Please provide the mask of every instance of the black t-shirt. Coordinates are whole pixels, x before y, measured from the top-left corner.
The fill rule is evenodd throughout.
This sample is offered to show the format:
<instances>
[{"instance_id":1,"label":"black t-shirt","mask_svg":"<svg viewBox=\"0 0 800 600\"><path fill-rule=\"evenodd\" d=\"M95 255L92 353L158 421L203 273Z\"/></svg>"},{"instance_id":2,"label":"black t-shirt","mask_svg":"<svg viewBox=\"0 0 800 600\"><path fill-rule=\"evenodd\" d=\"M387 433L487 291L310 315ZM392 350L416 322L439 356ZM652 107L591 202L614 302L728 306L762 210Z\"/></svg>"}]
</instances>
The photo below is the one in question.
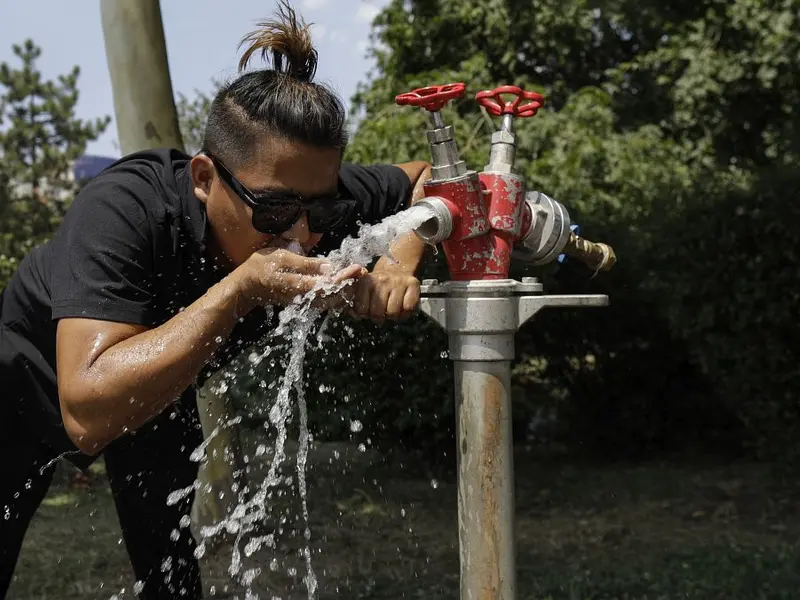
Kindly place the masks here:
<instances>
[{"instance_id":1,"label":"black t-shirt","mask_svg":"<svg viewBox=\"0 0 800 600\"><path fill-rule=\"evenodd\" d=\"M77 317L158 326L194 301L222 277L205 257L207 226L205 206L194 196L188 166L190 156L176 150L160 149L132 154L114 163L86 185L76 197L54 237L25 258L0 297L0 384L4 389L0 401L0 426L6 416L17 412L56 452L73 452L75 448L64 432L58 405L56 366L56 329L58 318ZM375 223L405 207L412 189L406 173L392 165L356 166L344 163L340 171L340 187L358 201L359 208L343 228L324 237L314 252L322 255L337 247L346 236L356 234L359 223ZM201 375L201 380L223 364L243 346L260 339L273 326L263 308L250 312L235 328L226 345L214 357Z\"/></svg>"}]
</instances>

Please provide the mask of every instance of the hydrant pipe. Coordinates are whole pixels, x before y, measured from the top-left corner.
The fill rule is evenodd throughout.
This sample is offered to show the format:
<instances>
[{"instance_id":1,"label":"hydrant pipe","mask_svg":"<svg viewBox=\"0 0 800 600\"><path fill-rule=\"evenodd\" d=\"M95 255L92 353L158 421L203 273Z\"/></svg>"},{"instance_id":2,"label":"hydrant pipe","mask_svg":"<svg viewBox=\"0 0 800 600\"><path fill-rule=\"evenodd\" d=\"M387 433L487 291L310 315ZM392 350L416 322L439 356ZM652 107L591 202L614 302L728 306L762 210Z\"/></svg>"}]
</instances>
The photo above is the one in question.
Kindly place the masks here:
<instances>
[{"instance_id":1,"label":"hydrant pipe","mask_svg":"<svg viewBox=\"0 0 800 600\"><path fill-rule=\"evenodd\" d=\"M460 566L460 599L514 600L516 596L516 556L514 528L514 475L512 441L510 361L455 361L454 366L457 417L458 463L458 507Z\"/></svg>"},{"instance_id":2,"label":"hydrant pipe","mask_svg":"<svg viewBox=\"0 0 800 600\"><path fill-rule=\"evenodd\" d=\"M449 356L454 364L457 419L458 500L460 575L460 600L516 600L516 569L511 382L511 361L515 358L514 336L518 328L543 308L550 306L605 306L609 297L597 295L542 296L542 286L533 278L524 278L522 282L508 279L503 280L450 281L440 284L434 280L423 281L420 309L447 331L449 338Z\"/></svg>"},{"instance_id":3,"label":"hydrant pipe","mask_svg":"<svg viewBox=\"0 0 800 600\"><path fill-rule=\"evenodd\" d=\"M513 172L516 144L513 128L514 118L534 116L543 103L543 96L510 85L477 93L476 99L489 113L503 118L503 128L493 135L490 162L480 175L468 169L458 155L452 127L445 125L439 112L447 102L464 94L464 83L419 88L396 97L397 104L419 106L430 112L433 128L427 134L433 160L432 179L424 184L426 197L416 205L426 206L431 216L415 232L430 245L442 244L451 280L441 284L435 280L422 281L420 309L449 333L449 357L454 363L457 436L460 600L516 600L516 570L511 383L511 361L515 358L514 337L519 328L544 307L605 306L609 297L598 295L542 295L542 287L535 278L507 279L512 255L529 264L544 264L553 260L564 250L590 264L612 265L612 251L579 239L571 230L567 208L542 193L527 194L523 178ZM513 94L513 101L503 101L502 95Z\"/></svg>"}]
</instances>

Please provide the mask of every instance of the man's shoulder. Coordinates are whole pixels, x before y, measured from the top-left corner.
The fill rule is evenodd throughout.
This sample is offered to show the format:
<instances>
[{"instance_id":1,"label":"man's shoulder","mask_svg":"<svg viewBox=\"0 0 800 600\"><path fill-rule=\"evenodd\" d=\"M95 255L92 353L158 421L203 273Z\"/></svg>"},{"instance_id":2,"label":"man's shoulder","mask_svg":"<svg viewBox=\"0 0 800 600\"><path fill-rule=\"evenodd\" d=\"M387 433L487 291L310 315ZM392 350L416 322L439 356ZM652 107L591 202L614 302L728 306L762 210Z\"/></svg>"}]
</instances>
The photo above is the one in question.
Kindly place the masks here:
<instances>
[{"instance_id":1,"label":"man's shoulder","mask_svg":"<svg viewBox=\"0 0 800 600\"><path fill-rule=\"evenodd\" d=\"M112 204L115 209L127 212L137 212L151 219L159 220L179 206L181 193L179 177L191 157L178 150L164 148L148 150L126 155L110 165L85 184L76 196L71 209L78 210L86 205L96 207Z\"/></svg>"},{"instance_id":2,"label":"man's shoulder","mask_svg":"<svg viewBox=\"0 0 800 600\"><path fill-rule=\"evenodd\" d=\"M183 151L171 148L153 148L128 154L116 160L101 171L94 180L111 174L125 172L131 172L154 173L163 176L167 176L176 169L176 165L179 169L187 164L191 157Z\"/></svg>"}]
</instances>

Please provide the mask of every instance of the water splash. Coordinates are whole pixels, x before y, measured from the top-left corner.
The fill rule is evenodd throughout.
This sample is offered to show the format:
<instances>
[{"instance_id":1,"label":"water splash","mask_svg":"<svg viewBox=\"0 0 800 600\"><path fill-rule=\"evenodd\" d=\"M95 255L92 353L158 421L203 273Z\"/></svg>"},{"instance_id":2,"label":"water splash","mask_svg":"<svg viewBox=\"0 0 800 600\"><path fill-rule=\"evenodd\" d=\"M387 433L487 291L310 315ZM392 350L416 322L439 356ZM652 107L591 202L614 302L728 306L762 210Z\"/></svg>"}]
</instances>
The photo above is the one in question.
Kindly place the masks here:
<instances>
[{"instance_id":1,"label":"water splash","mask_svg":"<svg viewBox=\"0 0 800 600\"><path fill-rule=\"evenodd\" d=\"M240 491L237 504L226 518L210 526L201 527L196 554L199 558L204 554L206 541L224 531L235 536L228 574L246 588L246 597L255 597L251 588L263 569L242 569L242 542L245 557L250 557L264 546L275 550L275 539L280 530L279 524L269 535L262 535L259 528L266 526L271 515L271 491L285 481L279 471L286 457L287 427L293 413L292 392L295 398L299 421L299 435L296 462L297 487L302 507L304 548L302 553L307 571L303 579L310 600L317 598L318 582L312 564L306 472L310 439L303 373L307 344L312 331L323 315L311 303L320 293L337 294L345 284L334 284L330 278L322 278L313 289L279 312L277 328L268 336L267 342L279 337L289 337L288 363L264 428L275 435L275 443L268 472L254 493L248 499L244 491ZM333 266L333 273L352 264L369 265L376 257L385 256L391 259L391 246L397 239L409 234L431 216L429 209L417 206L389 217L378 223L361 226L357 237L347 237L339 248L327 256ZM267 343L264 352L249 354L250 374L255 373L262 361L275 350L275 346ZM167 502L176 503L201 485L197 480L192 486L173 491ZM318 330L317 341L319 346L326 340L324 332L329 320L338 314L329 310ZM209 442L219 427L192 454L192 460L202 460ZM256 457L265 453L262 445L258 446ZM269 568L277 567L274 558ZM301 251L290 246L288 250Z\"/></svg>"},{"instance_id":2,"label":"water splash","mask_svg":"<svg viewBox=\"0 0 800 600\"><path fill-rule=\"evenodd\" d=\"M401 212L391 216L375 224L362 225L357 237L348 237L344 240L339 249L332 251L328 256L335 268L343 268L349 265L356 264L367 265L377 256L386 256L392 259L391 246L396 239L411 233L415 229L433 216L431 209L425 206L414 206Z\"/></svg>"}]
</instances>

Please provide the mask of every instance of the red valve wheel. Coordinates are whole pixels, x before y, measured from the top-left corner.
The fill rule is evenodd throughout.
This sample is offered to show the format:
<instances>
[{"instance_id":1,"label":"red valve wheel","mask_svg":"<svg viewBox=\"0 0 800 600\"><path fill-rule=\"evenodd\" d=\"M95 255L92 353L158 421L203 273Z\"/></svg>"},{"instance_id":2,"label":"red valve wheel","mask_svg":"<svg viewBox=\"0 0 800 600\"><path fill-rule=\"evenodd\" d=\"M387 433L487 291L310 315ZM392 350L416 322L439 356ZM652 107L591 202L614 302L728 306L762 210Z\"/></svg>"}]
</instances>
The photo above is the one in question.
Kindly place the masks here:
<instances>
[{"instance_id":1,"label":"red valve wheel","mask_svg":"<svg viewBox=\"0 0 800 600\"><path fill-rule=\"evenodd\" d=\"M490 90L481 91L477 93L475 99L482 106L493 116L508 114L518 117L533 117L544 104L544 96L535 92L525 91L516 86L506 85ZM504 93L516 96L513 100L504 103L501 97ZM529 100L524 104L520 104L522 100Z\"/></svg>"},{"instance_id":2,"label":"red valve wheel","mask_svg":"<svg viewBox=\"0 0 800 600\"><path fill-rule=\"evenodd\" d=\"M460 97L464 94L466 88L464 83L451 83L451 84L431 86L416 89L396 96L395 100L398 105L409 105L422 107L428 111L433 112L441 110L448 101Z\"/></svg>"}]
</instances>

